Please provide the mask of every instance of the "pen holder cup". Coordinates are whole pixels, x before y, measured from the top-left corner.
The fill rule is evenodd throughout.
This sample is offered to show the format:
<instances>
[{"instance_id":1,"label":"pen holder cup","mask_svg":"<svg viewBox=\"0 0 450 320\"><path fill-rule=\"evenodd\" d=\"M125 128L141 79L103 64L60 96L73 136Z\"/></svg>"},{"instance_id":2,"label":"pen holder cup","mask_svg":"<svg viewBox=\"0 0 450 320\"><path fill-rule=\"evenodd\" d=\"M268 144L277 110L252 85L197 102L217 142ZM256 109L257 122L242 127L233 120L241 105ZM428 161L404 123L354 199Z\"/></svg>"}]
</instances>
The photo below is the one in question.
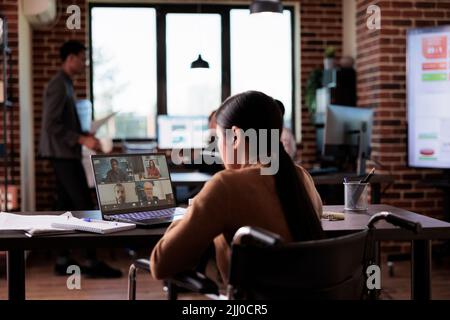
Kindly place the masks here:
<instances>
[{"instance_id":1,"label":"pen holder cup","mask_svg":"<svg viewBox=\"0 0 450 320\"><path fill-rule=\"evenodd\" d=\"M368 189L369 183L352 182L344 183L345 211L367 211L368 207Z\"/></svg>"}]
</instances>

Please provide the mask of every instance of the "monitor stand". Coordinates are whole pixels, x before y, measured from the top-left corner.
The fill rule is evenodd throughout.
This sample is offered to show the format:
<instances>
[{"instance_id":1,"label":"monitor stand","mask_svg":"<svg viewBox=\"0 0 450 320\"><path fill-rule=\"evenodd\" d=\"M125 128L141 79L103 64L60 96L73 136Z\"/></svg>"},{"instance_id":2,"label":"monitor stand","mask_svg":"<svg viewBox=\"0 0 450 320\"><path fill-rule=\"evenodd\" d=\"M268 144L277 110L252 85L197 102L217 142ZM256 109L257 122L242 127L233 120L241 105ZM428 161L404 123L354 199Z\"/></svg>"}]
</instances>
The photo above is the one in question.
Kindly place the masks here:
<instances>
[{"instance_id":1,"label":"monitor stand","mask_svg":"<svg viewBox=\"0 0 450 320\"><path fill-rule=\"evenodd\" d=\"M357 160L357 166L356 175L360 177L365 175L366 173L366 157L362 156L359 156Z\"/></svg>"},{"instance_id":2,"label":"monitor stand","mask_svg":"<svg viewBox=\"0 0 450 320\"><path fill-rule=\"evenodd\" d=\"M361 126L361 129L357 132L358 134L358 150L357 167L356 174L359 176L364 176L366 173L366 160L368 159L368 155L366 154L367 148L365 148L365 144L367 132L367 123L363 122Z\"/></svg>"}]
</instances>

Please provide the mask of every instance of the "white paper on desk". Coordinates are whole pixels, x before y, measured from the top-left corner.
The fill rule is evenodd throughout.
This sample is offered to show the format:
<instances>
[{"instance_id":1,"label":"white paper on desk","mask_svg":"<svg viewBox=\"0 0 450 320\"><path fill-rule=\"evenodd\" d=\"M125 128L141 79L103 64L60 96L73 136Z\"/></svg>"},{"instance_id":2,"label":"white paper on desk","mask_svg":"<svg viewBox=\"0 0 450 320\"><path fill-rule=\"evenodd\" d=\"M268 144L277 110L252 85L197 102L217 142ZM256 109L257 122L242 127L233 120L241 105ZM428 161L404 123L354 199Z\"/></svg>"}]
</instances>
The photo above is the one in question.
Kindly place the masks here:
<instances>
[{"instance_id":1,"label":"white paper on desk","mask_svg":"<svg viewBox=\"0 0 450 320\"><path fill-rule=\"evenodd\" d=\"M25 232L28 236L57 234L70 232L70 230L66 230L59 228L55 228L51 226L52 223L67 220L67 216L72 216L70 212L66 212L65 214L57 216L53 215L25 215L13 214L4 212L0 212L0 231L21 231Z\"/></svg>"},{"instance_id":2,"label":"white paper on desk","mask_svg":"<svg viewBox=\"0 0 450 320\"><path fill-rule=\"evenodd\" d=\"M109 120L110 119L118 113L119 112L112 112L112 113L100 119L93 121L92 120L90 132L93 134L95 134L99 128L108 122Z\"/></svg>"}]
</instances>

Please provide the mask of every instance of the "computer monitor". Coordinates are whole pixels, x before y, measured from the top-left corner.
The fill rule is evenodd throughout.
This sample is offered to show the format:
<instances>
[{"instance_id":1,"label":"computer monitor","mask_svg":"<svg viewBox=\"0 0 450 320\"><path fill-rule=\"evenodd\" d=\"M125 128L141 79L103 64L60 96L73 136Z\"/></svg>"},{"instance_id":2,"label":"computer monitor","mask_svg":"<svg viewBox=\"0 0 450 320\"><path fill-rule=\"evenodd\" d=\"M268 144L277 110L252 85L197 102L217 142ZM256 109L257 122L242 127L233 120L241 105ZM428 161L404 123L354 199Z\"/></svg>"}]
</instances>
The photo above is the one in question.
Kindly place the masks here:
<instances>
[{"instance_id":1,"label":"computer monitor","mask_svg":"<svg viewBox=\"0 0 450 320\"><path fill-rule=\"evenodd\" d=\"M371 150L371 139L373 123L373 109L367 108L359 108L333 105L327 106L323 144L323 155L330 156L334 158L336 162L341 164L346 163L356 162L356 170L358 175L365 175L365 160L369 159Z\"/></svg>"},{"instance_id":2,"label":"computer monitor","mask_svg":"<svg viewBox=\"0 0 450 320\"><path fill-rule=\"evenodd\" d=\"M201 149L206 147L207 145L209 135L208 126L208 120L207 116L177 116L159 115L157 121L158 149Z\"/></svg>"},{"instance_id":3,"label":"computer monitor","mask_svg":"<svg viewBox=\"0 0 450 320\"><path fill-rule=\"evenodd\" d=\"M408 162L409 166L417 168L443 169L447 171L450 167L450 62L450 26L441 26L407 30L407 110L408 136Z\"/></svg>"}]
</instances>

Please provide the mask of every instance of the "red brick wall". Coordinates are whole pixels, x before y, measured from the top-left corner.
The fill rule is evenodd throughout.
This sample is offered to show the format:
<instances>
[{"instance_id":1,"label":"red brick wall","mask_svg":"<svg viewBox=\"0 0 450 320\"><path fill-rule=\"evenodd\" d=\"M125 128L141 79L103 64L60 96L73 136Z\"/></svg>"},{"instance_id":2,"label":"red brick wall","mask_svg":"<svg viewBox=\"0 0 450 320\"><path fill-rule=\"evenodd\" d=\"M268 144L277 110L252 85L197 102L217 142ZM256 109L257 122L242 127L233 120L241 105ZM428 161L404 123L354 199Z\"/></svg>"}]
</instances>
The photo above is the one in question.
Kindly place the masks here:
<instances>
[{"instance_id":1,"label":"red brick wall","mask_svg":"<svg viewBox=\"0 0 450 320\"><path fill-rule=\"evenodd\" d=\"M311 71L317 68L323 68L324 49L329 46L334 46L337 50L337 57L341 56L342 46L342 0L300 0L301 46L301 74L302 96L302 141L298 152L298 156L303 166L310 168L316 161L316 140L315 129L310 120L310 116L304 101L305 85Z\"/></svg>"},{"instance_id":2,"label":"red brick wall","mask_svg":"<svg viewBox=\"0 0 450 320\"><path fill-rule=\"evenodd\" d=\"M0 13L5 16L8 22L8 45L12 52L12 78L9 84L11 88L11 96L8 98L13 102L13 106L9 112L7 126L8 132L7 136L8 140L7 146L9 151L13 158L8 169L8 183L20 186L20 162L19 129L19 107L18 84L18 5L16 0L0 0ZM4 127L3 120L3 108L1 108L0 115L0 144L3 144L3 131ZM4 183L5 165L2 158L0 158L0 184ZM12 141L11 141L9 132L12 132ZM0 62L3 63L3 58L0 58ZM2 69L0 66L0 73Z\"/></svg>"},{"instance_id":3,"label":"red brick wall","mask_svg":"<svg viewBox=\"0 0 450 320\"><path fill-rule=\"evenodd\" d=\"M36 159L36 185L39 186L39 191L36 195L36 204L38 210L52 209L54 201L54 187L55 183L52 170L47 160L40 159L38 155L38 149L41 126L43 97L43 93L46 85L59 69L61 65L59 54L59 48L65 41L73 39L88 44L87 29L88 21L86 20L88 7L86 1L58 0L58 4L59 18L56 24L50 28L34 29L32 34L33 42L33 74L34 106L34 128ZM66 27L66 19L70 16L66 12L67 7L73 4L77 4L81 10L81 30L71 30ZM79 99L88 97L87 87L87 74L75 78L74 85L76 94Z\"/></svg>"},{"instance_id":4,"label":"red brick wall","mask_svg":"<svg viewBox=\"0 0 450 320\"><path fill-rule=\"evenodd\" d=\"M406 81L406 30L413 27L434 26L445 24L450 24L450 0L418 1L411 0L383 1L377 1L357 0L357 42L358 50L357 65L359 105L376 107L373 140L373 157L382 163L385 167L379 169L379 173L393 174L395 178L395 184L388 190L383 202L421 213L438 216L442 216L442 193L432 188L420 187L419 180L433 178L441 172L434 170L415 170L407 167ZM376 4L381 8L382 20L381 30L370 31L366 26L366 9L371 4Z\"/></svg>"}]
</instances>

